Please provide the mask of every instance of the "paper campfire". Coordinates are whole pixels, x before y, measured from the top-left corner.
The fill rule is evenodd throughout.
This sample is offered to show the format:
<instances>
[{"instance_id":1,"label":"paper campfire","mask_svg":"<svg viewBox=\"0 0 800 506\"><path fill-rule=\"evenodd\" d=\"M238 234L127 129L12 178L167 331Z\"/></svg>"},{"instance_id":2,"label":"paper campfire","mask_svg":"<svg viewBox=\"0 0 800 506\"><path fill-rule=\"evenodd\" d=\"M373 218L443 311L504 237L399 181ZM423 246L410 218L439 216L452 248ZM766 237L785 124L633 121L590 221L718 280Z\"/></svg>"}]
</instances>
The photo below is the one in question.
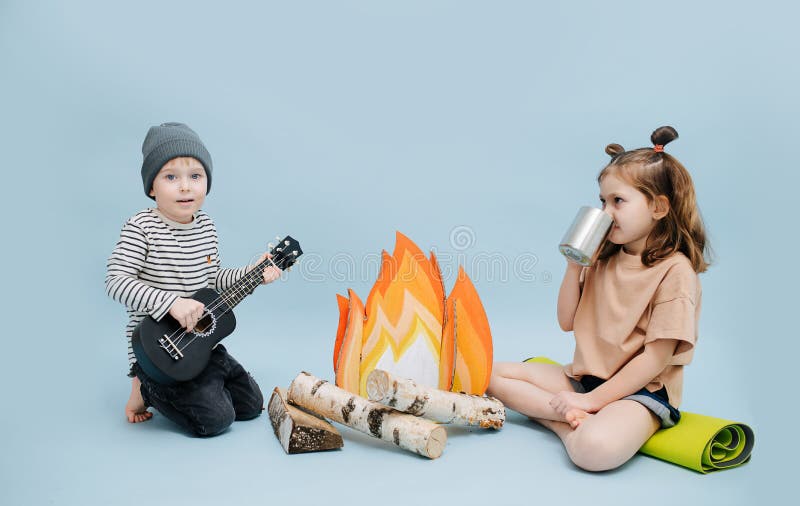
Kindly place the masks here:
<instances>
[{"instance_id":1,"label":"paper campfire","mask_svg":"<svg viewBox=\"0 0 800 506\"><path fill-rule=\"evenodd\" d=\"M432 252L429 258L407 237L397 231L395 250L391 256L383 250L380 274L364 305L354 291L348 290L349 298L337 294L340 316L333 356L336 385L348 391L366 397L366 379L372 370L381 369L424 385L450 391L482 395L488 386L492 363L492 340L488 320L474 285L460 266L458 278L449 296L445 297L444 287L436 257Z\"/></svg>"}]
</instances>

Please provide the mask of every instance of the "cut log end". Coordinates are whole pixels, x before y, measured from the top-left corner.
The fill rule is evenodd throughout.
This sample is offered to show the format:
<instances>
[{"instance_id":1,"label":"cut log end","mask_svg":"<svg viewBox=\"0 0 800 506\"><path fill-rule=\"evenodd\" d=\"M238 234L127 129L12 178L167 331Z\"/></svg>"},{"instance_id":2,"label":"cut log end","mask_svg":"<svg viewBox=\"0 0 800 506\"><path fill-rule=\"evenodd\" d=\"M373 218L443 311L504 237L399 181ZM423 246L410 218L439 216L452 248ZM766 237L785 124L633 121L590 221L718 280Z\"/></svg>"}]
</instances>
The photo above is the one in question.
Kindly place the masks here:
<instances>
[{"instance_id":1,"label":"cut log end","mask_svg":"<svg viewBox=\"0 0 800 506\"><path fill-rule=\"evenodd\" d=\"M344 445L341 435L331 424L320 418L287 403L285 391L276 387L268 405L268 412L275 434L286 453L291 454L330 450L340 448Z\"/></svg>"},{"instance_id":2,"label":"cut log end","mask_svg":"<svg viewBox=\"0 0 800 506\"><path fill-rule=\"evenodd\" d=\"M310 427L298 425L290 437L287 453L292 454L331 450L343 447L341 436L321 428Z\"/></svg>"},{"instance_id":3,"label":"cut log end","mask_svg":"<svg viewBox=\"0 0 800 506\"><path fill-rule=\"evenodd\" d=\"M438 427L430 433L425 449L426 456L432 459L435 459L442 455L443 452L446 445L447 435L444 427Z\"/></svg>"},{"instance_id":4,"label":"cut log end","mask_svg":"<svg viewBox=\"0 0 800 506\"><path fill-rule=\"evenodd\" d=\"M375 369L368 375L366 386L366 389L369 400L374 401L380 401L389 397L391 389L391 379L386 371Z\"/></svg>"}]
</instances>

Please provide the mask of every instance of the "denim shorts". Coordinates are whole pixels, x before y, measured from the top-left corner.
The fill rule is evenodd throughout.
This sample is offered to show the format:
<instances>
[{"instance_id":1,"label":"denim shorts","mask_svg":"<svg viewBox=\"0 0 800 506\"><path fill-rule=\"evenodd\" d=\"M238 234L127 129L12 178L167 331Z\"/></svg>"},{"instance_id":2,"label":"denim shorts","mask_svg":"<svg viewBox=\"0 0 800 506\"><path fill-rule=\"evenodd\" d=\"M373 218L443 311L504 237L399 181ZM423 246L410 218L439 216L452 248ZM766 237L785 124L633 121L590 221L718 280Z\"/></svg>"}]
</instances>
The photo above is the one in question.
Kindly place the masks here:
<instances>
[{"instance_id":1,"label":"denim shorts","mask_svg":"<svg viewBox=\"0 0 800 506\"><path fill-rule=\"evenodd\" d=\"M654 413L661 423L661 428L666 428L674 426L680 419L680 412L669 403L669 399L665 387L655 392L651 392L644 388L622 399L632 400L638 402ZM584 375L580 381L568 377L569 380L576 392L583 393L590 392L605 382L606 380L589 375Z\"/></svg>"}]
</instances>

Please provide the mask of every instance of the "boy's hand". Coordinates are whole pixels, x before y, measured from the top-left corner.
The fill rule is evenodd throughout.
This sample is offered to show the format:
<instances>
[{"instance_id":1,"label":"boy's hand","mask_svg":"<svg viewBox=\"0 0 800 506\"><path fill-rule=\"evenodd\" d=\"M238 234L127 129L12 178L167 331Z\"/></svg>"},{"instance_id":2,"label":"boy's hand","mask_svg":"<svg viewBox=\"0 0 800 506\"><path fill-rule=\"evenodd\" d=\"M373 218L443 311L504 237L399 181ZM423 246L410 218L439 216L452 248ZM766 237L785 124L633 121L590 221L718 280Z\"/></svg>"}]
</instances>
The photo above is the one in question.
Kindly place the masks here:
<instances>
[{"instance_id":1,"label":"boy's hand","mask_svg":"<svg viewBox=\"0 0 800 506\"><path fill-rule=\"evenodd\" d=\"M197 323L202 317L205 307L203 303L193 299L178 297L170 308L169 313L180 325L190 331L194 329Z\"/></svg>"},{"instance_id":2,"label":"boy's hand","mask_svg":"<svg viewBox=\"0 0 800 506\"><path fill-rule=\"evenodd\" d=\"M268 284L274 281L279 278L282 272L280 269L272 265L266 266L263 271L263 277L262 284ZM262 263L265 259L273 257L269 253L265 253L257 260L256 264Z\"/></svg>"}]
</instances>

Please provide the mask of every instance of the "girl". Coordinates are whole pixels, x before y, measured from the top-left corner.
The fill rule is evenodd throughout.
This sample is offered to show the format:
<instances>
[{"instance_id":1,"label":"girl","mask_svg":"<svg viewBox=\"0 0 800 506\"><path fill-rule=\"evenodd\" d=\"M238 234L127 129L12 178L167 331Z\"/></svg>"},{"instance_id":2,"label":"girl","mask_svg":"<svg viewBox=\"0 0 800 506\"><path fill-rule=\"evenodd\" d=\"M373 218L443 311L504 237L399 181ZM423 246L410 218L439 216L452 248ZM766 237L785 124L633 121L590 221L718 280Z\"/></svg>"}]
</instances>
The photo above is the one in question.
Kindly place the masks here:
<instances>
[{"instance_id":1,"label":"girl","mask_svg":"<svg viewBox=\"0 0 800 506\"><path fill-rule=\"evenodd\" d=\"M701 289L697 274L708 268L705 231L697 206L691 177L679 161L664 151L664 146L679 136L674 128L667 126L658 128L651 136L654 147L626 151L618 144L607 145L606 152L613 158L598 176L602 207L615 221L594 265L584 268L569 262L558 296L558 320L563 331L574 331L576 346L572 363L563 367L544 363L496 363L486 392L555 432L561 438L572 461L584 470L599 471L615 468L629 460L660 427L670 427L679 421L683 366L690 362L697 334Z\"/></svg>"}]
</instances>

